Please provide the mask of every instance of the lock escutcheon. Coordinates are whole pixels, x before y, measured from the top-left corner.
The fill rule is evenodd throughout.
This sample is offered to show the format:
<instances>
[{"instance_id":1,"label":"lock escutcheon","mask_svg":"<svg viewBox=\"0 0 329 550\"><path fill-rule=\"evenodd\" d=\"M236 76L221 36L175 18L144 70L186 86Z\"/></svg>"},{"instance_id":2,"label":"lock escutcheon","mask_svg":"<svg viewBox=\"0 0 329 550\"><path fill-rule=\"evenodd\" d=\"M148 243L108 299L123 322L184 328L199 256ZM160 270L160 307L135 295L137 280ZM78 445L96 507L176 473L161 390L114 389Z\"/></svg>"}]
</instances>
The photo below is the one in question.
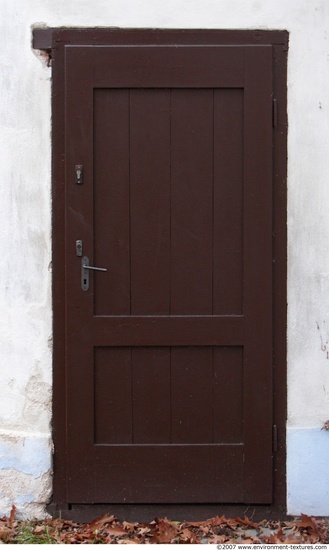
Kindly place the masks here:
<instances>
[{"instance_id":1,"label":"lock escutcheon","mask_svg":"<svg viewBox=\"0 0 329 550\"><path fill-rule=\"evenodd\" d=\"M75 183L79 185L81 185L83 182L83 165L75 165Z\"/></svg>"}]
</instances>

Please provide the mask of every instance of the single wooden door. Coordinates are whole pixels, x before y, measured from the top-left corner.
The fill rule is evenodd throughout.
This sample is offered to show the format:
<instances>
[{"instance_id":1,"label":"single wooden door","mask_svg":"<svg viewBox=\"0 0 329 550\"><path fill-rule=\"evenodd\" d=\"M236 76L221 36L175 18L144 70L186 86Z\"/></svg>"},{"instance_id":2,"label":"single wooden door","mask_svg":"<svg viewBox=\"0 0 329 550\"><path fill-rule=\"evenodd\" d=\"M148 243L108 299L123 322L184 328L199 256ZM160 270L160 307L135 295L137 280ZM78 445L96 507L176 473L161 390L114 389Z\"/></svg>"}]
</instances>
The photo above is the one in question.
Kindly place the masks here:
<instances>
[{"instance_id":1,"label":"single wooden door","mask_svg":"<svg viewBox=\"0 0 329 550\"><path fill-rule=\"evenodd\" d=\"M65 46L66 305L68 420L68 501L78 503L224 503L233 502L270 503L272 498L272 211L272 46ZM106 268L106 272L89 270L89 290L81 268L85 256L91 266Z\"/></svg>"}]
</instances>

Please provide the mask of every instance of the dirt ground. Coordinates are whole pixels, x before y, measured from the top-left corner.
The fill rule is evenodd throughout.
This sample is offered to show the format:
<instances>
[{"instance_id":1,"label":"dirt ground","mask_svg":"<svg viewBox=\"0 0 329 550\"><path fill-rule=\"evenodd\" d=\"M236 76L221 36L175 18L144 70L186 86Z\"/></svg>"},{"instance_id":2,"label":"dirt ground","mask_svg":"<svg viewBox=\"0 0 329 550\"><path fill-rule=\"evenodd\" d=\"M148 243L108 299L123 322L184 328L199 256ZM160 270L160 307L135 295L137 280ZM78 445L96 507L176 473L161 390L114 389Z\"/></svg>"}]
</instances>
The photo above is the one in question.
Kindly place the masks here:
<instances>
[{"instance_id":1,"label":"dirt ground","mask_svg":"<svg viewBox=\"0 0 329 550\"><path fill-rule=\"evenodd\" d=\"M291 521L272 521L266 520L255 522L245 516L241 518L227 518L223 516L217 516L204 521L196 522L179 522L163 518L156 518L149 523L140 523L120 522L114 516L106 514L87 524L79 524L72 521L57 519L49 519L42 521L17 521L16 516L16 510L14 505L9 517L0 518L0 543L53 544L65 544L112 543L127 544L131 543L146 544L179 543L251 544L329 544L329 519L318 519L302 514L301 518Z\"/></svg>"}]
</instances>

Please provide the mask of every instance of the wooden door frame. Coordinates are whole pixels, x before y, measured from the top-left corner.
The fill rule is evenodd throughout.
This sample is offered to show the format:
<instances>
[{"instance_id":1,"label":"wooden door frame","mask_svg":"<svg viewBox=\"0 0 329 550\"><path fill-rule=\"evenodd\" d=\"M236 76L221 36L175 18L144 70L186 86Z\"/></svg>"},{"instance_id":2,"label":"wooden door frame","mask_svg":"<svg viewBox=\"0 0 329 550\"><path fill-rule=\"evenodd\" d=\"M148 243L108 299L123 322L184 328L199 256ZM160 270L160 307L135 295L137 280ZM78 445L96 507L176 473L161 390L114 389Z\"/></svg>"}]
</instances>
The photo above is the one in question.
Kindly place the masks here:
<instances>
[{"instance_id":1,"label":"wooden door frame","mask_svg":"<svg viewBox=\"0 0 329 550\"><path fill-rule=\"evenodd\" d=\"M48 508L51 513L86 522L106 509L126 520L146 520L166 515L175 519L202 519L216 514L237 515L245 513L256 518L284 517L286 513L286 415L287 407L286 384L286 327L287 311L286 288L287 272L286 195L287 151L287 99L286 95L288 36L287 31L211 30L107 29L101 28L89 29L50 28L33 30L33 48L45 51L52 66L52 197L53 329L54 346L53 355L53 410L54 478L52 502ZM274 452L274 499L272 506L242 505L76 505L67 501L66 492L66 406L68 397L66 391L66 372L65 307L66 303L64 254L65 248L65 187L64 164L65 160L64 137L65 128L64 91L64 53L66 44L83 45L144 45L169 44L200 45L204 44L225 45L249 45L272 44L273 59L273 264L273 422L276 427L273 438Z\"/></svg>"}]
</instances>

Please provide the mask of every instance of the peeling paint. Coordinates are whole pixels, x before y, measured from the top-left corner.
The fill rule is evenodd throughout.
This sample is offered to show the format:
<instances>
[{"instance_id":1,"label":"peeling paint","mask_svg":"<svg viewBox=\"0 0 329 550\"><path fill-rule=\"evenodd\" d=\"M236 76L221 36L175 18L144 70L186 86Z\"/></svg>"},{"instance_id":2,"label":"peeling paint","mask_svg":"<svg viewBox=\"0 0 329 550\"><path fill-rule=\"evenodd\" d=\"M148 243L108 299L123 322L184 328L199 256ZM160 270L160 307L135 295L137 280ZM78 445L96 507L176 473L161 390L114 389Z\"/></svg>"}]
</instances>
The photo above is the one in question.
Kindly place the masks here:
<instances>
[{"instance_id":1,"label":"peeling paint","mask_svg":"<svg viewBox=\"0 0 329 550\"><path fill-rule=\"evenodd\" d=\"M320 335L321 349L325 353L326 357L326 359L329 359L329 333L328 329L326 325L326 321L324 320L321 324L321 329L318 322L316 322L316 325Z\"/></svg>"},{"instance_id":2,"label":"peeling paint","mask_svg":"<svg viewBox=\"0 0 329 550\"><path fill-rule=\"evenodd\" d=\"M27 384L25 389L26 401L23 411L23 415L26 420L29 424L34 424L40 415L42 409L47 412L50 412L51 408L51 401L52 393L51 386L43 381L37 376L32 376L29 380Z\"/></svg>"},{"instance_id":3,"label":"peeling paint","mask_svg":"<svg viewBox=\"0 0 329 550\"><path fill-rule=\"evenodd\" d=\"M51 50L48 51L33 49L32 40L32 33L34 29L42 29L47 28L47 24L43 22L37 22L39 23L34 23L30 26L31 30L31 50L33 54L40 61L43 68L47 68L51 67L52 56L51 51Z\"/></svg>"},{"instance_id":4,"label":"peeling paint","mask_svg":"<svg viewBox=\"0 0 329 550\"><path fill-rule=\"evenodd\" d=\"M9 514L12 504L16 505L18 512L18 517L36 517L41 518L46 517L45 506L50 500L52 489L52 443L48 434L30 434L23 432L12 433L4 430L0 430L0 515Z\"/></svg>"},{"instance_id":5,"label":"peeling paint","mask_svg":"<svg viewBox=\"0 0 329 550\"><path fill-rule=\"evenodd\" d=\"M51 468L52 460L52 444L50 436L35 436L27 435L23 437L15 434L5 433L0 430L0 470L12 469L32 476L38 478Z\"/></svg>"},{"instance_id":6,"label":"peeling paint","mask_svg":"<svg viewBox=\"0 0 329 550\"><path fill-rule=\"evenodd\" d=\"M52 336L48 338L48 347L51 352L53 349L53 338Z\"/></svg>"},{"instance_id":7,"label":"peeling paint","mask_svg":"<svg viewBox=\"0 0 329 550\"><path fill-rule=\"evenodd\" d=\"M0 515L4 514L9 515L13 503L17 507L19 519L35 518L42 519L49 516L45 511L45 507L50 501L52 489L52 479L50 470L45 472L37 478L32 475L20 472L15 469L11 468L12 469L0 470L0 483L2 490L0 497Z\"/></svg>"}]
</instances>

